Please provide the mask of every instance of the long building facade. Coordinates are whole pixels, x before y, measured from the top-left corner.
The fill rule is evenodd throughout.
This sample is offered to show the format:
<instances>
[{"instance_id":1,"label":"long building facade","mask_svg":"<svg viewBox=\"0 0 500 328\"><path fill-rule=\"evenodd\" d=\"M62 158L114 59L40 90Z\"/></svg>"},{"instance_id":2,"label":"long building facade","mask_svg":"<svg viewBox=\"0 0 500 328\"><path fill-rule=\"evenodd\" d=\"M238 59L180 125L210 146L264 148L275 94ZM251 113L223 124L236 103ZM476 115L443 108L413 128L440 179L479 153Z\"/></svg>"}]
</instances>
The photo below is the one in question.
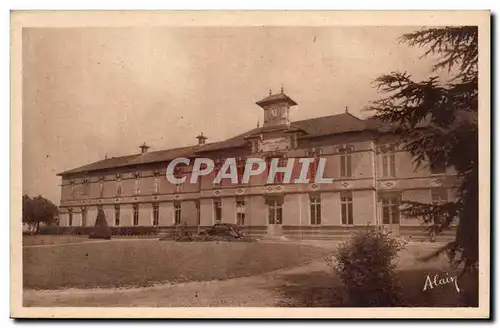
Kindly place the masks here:
<instances>
[{"instance_id":1,"label":"long building facade","mask_svg":"<svg viewBox=\"0 0 500 328\"><path fill-rule=\"evenodd\" d=\"M206 137L200 134L194 146L158 151L148 151L149 146L142 144L140 153L128 156L110 158L61 173L60 227L94 226L98 208L103 208L109 226L113 228L130 227L155 227L167 229L181 223L197 230L218 223L234 223L242 226L251 233L264 236L283 236L291 238L330 238L349 234L355 229L369 225L382 225L396 233L424 237L422 222L415 218L404 217L398 207L402 200L411 200L428 203L454 200L458 179L453 169L441 167L430 169L425 166L415 168L411 155L397 148L395 136L379 137L380 124L373 120L364 120L345 112L340 114L294 122L290 121L290 108L298 104L281 90L257 102L264 115L263 125L240 135L220 142L206 143ZM242 174L246 157L261 158L268 162L275 158L285 165L288 158L296 158L293 176L300 174L299 158L325 158L324 176L334 180L330 183L316 183L314 169L307 176L309 183L283 183L283 177L278 174L269 184L267 172L251 178L248 184L233 184L228 178L214 184L214 177L227 157L237 158L238 176ZM174 175L189 178L193 169L193 159L201 157L214 159L215 169L212 174L200 177L197 183L172 184L166 177L166 168L171 161L180 157L192 159L190 165L179 166Z\"/></svg>"}]
</instances>

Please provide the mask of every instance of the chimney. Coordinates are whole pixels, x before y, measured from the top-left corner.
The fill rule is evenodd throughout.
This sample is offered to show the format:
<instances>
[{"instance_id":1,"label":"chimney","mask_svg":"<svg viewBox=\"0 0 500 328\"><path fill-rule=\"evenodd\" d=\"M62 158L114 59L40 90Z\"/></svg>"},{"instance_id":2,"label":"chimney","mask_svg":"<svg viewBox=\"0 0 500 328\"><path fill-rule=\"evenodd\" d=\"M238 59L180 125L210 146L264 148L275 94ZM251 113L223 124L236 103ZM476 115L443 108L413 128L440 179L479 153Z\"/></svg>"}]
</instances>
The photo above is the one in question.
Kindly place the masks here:
<instances>
[{"instance_id":1,"label":"chimney","mask_svg":"<svg viewBox=\"0 0 500 328\"><path fill-rule=\"evenodd\" d=\"M204 136L202 132L201 134L196 137L198 140L198 145L202 145L206 143L205 142L207 138L207 137Z\"/></svg>"},{"instance_id":2,"label":"chimney","mask_svg":"<svg viewBox=\"0 0 500 328\"><path fill-rule=\"evenodd\" d=\"M145 142L140 146L138 147L141 148L141 153L144 154L148 152L148 150L150 147L145 144Z\"/></svg>"}]
</instances>

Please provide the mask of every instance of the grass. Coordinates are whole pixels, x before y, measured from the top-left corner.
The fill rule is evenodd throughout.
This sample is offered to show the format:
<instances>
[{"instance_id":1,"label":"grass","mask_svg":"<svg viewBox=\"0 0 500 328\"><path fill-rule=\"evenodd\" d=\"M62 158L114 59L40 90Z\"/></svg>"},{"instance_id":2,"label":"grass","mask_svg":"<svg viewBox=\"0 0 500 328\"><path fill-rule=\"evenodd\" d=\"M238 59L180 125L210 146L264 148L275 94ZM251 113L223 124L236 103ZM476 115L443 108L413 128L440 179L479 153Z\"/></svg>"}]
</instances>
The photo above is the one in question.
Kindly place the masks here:
<instances>
[{"instance_id":1,"label":"grass","mask_svg":"<svg viewBox=\"0 0 500 328\"><path fill-rule=\"evenodd\" d=\"M304 274L287 275L283 277L284 283L279 289L283 297L275 306L298 307L341 307L350 306L342 284L338 276L329 273L324 271L317 271ZM429 274L432 277L435 273L443 277L443 271L432 269L411 269L409 270L399 270L396 274L402 289L403 295L403 301L401 306L408 307L455 307L464 306L461 297L462 295L456 291L454 285L444 285L423 291L426 276Z\"/></svg>"},{"instance_id":2,"label":"grass","mask_svg":"<svg viewBox=\"0 0 500 328\"><path fill-rule=\"evenodd\" d=\"M162 282L204 281L254 275L278 269L299 265L315 258L325 256L329 251L317 247L292 244L207 242L193 243L160 242L156 240L133 240L99 243L90 243L71 245L62 245L58 247L23 248L23 276L24 288L41 289L112 287L146 286Z\"/></svg>"},{"instance_id":3,"label":"grass","mask_svg":"<svg viewBox=\"0 0 500 328\"><path fill-rule=\"evenodd\" d=\"M423 243L412 243L400 252L397 261L396 278L402 290L402 301L401 306L408 307L456 307L467 306L464 297L473 298L470 294L464 296L464 289L475 283L472 277L466 276L459 279L460 293L456 290L454 284L448 284L423 290L427 275L433 280L434 274L444 278L447 274L451 277L460 275L460 270L450 268L446 255L440 256L427 262L423 262L418 259L439 248L443 244ZM340 307L349 306L348 297L338 276L330 270L318 270L305 273L284 274L280 276L283 281L280 291L283 297L275 306L322 307Z\"/></svg>"},{"instance_id":4,"label":"grass","mask_svg":"<svg viewBox=\"0 0 500 328\"><path fill-rule=\"evenodd\" d=\"M89 240L87 236L75 236L53 235L23 235L23 246L49 245L61 244L76 243L84 242Z\"/></svg>"}]
</instances>

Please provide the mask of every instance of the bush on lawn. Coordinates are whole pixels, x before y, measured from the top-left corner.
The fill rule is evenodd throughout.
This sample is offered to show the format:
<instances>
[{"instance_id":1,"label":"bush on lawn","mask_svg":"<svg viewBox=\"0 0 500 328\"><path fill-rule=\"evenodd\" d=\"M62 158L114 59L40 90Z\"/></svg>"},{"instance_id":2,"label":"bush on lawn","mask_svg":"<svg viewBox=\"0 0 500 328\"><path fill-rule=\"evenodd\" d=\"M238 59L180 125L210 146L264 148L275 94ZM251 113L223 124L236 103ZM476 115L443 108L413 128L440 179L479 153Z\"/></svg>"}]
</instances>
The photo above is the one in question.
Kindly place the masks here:
<instances>
[{"instance_id":1,"label":"bush on lawn","mask_svg":"<svg viewBox=\"0 0 500 328\"><path fill-rule=\"evenodd\" d=\"M111 231L107 223L104 212L102 208L99 208L94 228L92 232L89 236L89 238L96 239L111 239Z\"/></svg>"},{"instance_id":2,"label":"bush on lawn","mask_svg":"<svg viewBox=\"0 0 500 328\"><path fill-rule=\"evenodd\" d=\"M347 291L349 306L364 307L402 306L402 292L396 276L394 260L398 257L398 252L404 248L404 243L393 237L387 232L375 227L368 227L368 229L355 233L351 238L340 245L332 257L328 258L327 263L339 277Z\"/></svg>"}]
</instances>

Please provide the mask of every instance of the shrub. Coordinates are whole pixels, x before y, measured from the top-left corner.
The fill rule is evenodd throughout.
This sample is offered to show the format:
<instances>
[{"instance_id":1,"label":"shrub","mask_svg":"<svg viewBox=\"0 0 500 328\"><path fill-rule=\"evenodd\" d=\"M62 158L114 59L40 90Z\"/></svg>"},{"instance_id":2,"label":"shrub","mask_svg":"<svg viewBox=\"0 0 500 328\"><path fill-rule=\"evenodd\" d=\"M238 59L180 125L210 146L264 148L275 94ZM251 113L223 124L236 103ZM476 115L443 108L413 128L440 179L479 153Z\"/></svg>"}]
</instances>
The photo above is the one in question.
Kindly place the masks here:
<instances>
[{"instance_id":1,"label":"shrub","mask_svg":"<svg viewBox=\"0 0 500 328\"><path fill-rule=\"evenodd\" d=\"M96 239L111 239L111 231L107 223L104 212L102 208L99 208L95 224L93 230L89 236L89 238Z\"/></svg>"},{"instance_id":2,"label":"shrub","mask_svg":"<svg viewBox=\"0 0 500 328\"><path fill-rule=\"evenodd\" d=\"M401 306L402 300L401 289L396 276L394 261L397 257L399 251L404 248L404 243L393 237L387 232L375 227L368 227L368 229L357 232L348 240L342 243L333 255L327 261L341 280L347 293L349 306L361 307Z\"/></svg>"}]
</instances>

